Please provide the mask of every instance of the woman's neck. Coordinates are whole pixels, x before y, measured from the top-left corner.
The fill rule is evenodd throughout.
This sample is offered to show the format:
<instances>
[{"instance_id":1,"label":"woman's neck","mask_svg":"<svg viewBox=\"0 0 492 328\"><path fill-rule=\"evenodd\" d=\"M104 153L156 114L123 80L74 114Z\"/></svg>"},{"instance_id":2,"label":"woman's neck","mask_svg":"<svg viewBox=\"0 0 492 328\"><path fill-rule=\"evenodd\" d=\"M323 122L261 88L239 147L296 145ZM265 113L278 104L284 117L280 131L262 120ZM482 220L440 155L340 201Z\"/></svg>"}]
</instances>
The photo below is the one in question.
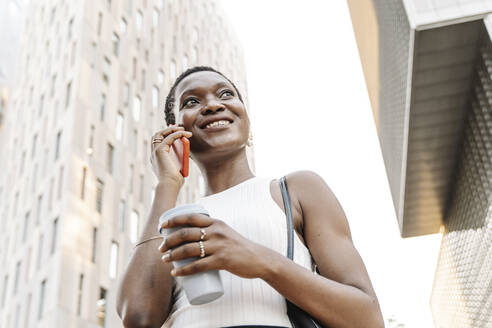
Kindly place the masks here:
<instances>
[{"instance_id":1,"label":"woman's neck","mask_svg":"<svg viewBox=\"0 0 492 328\"><path fill-rule=\"evenodd\" d=\"M251 171L248 162L245 150L244 149L233 155L229 154L220 158L216 158L214 161L199 164L203 176L205 180L206 188L205 196L217 193L227 189L255 176Z\"/></svg>"}]
</instances>

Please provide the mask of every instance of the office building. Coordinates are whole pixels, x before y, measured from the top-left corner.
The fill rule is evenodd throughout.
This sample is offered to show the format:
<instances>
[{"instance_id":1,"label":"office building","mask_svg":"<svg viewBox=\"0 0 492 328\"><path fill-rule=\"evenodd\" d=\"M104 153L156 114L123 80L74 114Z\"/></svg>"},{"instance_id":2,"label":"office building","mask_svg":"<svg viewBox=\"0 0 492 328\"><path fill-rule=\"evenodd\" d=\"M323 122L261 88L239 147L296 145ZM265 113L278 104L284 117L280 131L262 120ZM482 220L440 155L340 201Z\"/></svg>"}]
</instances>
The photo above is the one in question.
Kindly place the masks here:
<instances>
[{"instance_id":1,"label":"office building","mask_svg":"<svg viewBox=\"0 0 492 328\"><path fill-rule=\"evenodd\" d=\"M172 82L185 68L197 65L210 65L221 71L235 82L247 101L246 81L241 48L231 28L215 1L204 0L80 1L56 0L31 1L25 9L25 24L19 49L17 78L9 96L9 105L3 113L2 164L0 175L0 217L2 228L0 235L0 327L121 327L115 303L118 278L124 269L147 218L156 182L149 162L151 135L165 127L163 110L165 98ZM204 183L195 164L179 196L178 203L191 202L203 193ZM252 163L251 148L248 154Z\"/></svg>"},{"instance_id":2,"label":"office building","mask_svg":"<svg viewBox=\"0 0 492 328\"><path fill-rule=\"evenodd\" d=\"M401 0L393 1L371 0L348 0L350 11L383 155L399 226L402 238L442 232L442 241L430 304L436 327L492 327L492 79L492 16L492 2L479 0L461 1Z\"/></svg>"}]
</instances>

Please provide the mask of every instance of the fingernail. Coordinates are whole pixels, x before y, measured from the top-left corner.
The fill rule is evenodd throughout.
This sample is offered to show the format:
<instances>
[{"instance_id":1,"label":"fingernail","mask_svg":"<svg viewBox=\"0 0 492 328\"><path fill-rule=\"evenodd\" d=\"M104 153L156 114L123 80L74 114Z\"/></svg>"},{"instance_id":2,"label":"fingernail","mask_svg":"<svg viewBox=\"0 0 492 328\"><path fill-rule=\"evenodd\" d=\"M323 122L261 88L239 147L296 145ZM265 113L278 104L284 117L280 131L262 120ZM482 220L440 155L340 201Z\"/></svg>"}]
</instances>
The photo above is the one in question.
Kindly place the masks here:
<instances>
[{"instance_id":1,"label":"fingernail","mask_svg":"<svg viewBox=\"0 0 492 328\"><path fill-rule=\"evenodd\" d=\"M168 261L170 257L170 253L166 253L160 258L165 262L167 262Z\"/></svg>"},{"instance_id":2,"label":"fingernail","mask_svg":"<svg viewBox=\"0 0 492 328\"><path fill-rule=\"evenodd\" d=\"M176 275L176 270L174 269L172 269L170 273L173 277L174 276Z\"/></svg>"},{"instance_id":3,"label":"fingernail","mask_svg":"<svg viewBox=\"0 0 492 328\"><path fill-rule=\"evenodd\" d=\"M165 241L163 241L158 248L158 250L162 252L162 248L164 247Z\"/></svg>"},{"instance_id":4,"label":"fingernail","mask_svg":"<svg viewBox=\"0 0 492 328\"><path fill-rule=\"evenodd\" d=\"M161 225L162 228L165 228L167 226L168 222L168 220L164 220Z\"/></svg>"}]
</instances>

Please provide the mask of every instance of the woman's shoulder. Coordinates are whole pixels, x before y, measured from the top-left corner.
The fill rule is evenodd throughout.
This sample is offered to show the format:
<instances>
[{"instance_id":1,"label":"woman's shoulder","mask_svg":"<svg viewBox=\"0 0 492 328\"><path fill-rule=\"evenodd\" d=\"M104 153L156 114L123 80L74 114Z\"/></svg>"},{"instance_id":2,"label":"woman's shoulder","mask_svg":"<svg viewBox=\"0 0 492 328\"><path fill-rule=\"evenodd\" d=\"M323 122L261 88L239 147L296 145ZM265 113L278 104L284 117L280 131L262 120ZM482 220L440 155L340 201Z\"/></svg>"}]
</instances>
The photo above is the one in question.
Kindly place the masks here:
<instances>
[{"instance_id":1,"label":"woman's shoulder","mask_svg":"<svg viewBox=\"0 0 492 328\"><path fill-rule=\"evenodd\" d=\"M318 207L322 207L326 210L330 208L334 208L338 206L338 202L336 197L331 189L322 177L318 174L312 171L306 170L299 170L286 175L286 182L289 194L292 199L296 201L303 212L309 208Z\"/></svg>"},{"instance_id":2,"label":"woman's shoulder","mask_svg":"<svg viewBox=\"0 0 492 328\"><path fill-rule=\"evenodd\" d=\"M306 170L298 170L300 171L295 171L285 175L286 181L287 186L294 188L296 193L309 192L312 188L317 186L326 185L326 183L322 177L314 171Z\"/></svg>"}]
</instances>

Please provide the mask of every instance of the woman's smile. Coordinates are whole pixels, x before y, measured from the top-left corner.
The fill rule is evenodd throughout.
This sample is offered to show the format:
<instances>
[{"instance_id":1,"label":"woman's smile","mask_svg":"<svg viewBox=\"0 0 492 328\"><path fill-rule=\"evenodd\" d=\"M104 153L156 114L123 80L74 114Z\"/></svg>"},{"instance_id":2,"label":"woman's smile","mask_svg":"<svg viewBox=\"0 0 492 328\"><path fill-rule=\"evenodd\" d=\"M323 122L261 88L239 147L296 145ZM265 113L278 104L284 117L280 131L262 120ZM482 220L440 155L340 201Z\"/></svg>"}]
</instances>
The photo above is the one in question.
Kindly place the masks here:
<instances>
[{"instance_id":1,"label":"woman's smile","mask_svg":"<svg viewBox=\"0 0 492 328\"><path fill-rule=\"evenodd\" d=\"M227 120L220 120L208 124L202 129L208 132L221 131L229 128L232 123Z\"/></svg>"}]
</instances>

